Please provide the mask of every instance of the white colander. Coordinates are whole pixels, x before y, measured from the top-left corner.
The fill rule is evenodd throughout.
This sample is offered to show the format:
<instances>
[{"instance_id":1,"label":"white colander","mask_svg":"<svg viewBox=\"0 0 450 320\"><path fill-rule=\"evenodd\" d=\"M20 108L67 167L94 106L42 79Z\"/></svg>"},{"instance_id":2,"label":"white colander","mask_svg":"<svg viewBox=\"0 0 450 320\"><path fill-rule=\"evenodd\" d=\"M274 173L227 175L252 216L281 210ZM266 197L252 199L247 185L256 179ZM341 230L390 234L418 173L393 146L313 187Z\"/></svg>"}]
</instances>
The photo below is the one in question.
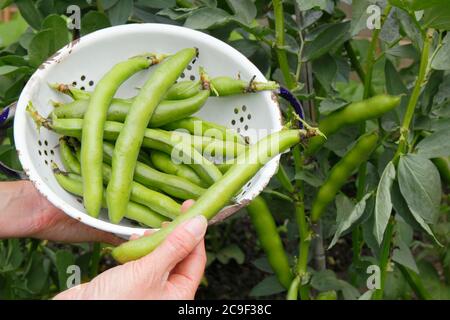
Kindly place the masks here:
<instances>
[{"instance_id":1,"label":"white colander","mask_svg":"<svg viewBox=\"0 0 450 320\"><path fill-rule=\"evenodd\" d=\"M181 76L181 79L196 79L198 75L198 67L203 66L211 77L226 75L236 77L239 72L243 79L250 79L254 74L257 81L267 81L260 71L243 55L227 44L206 34L182 27L159 24L130 24L103 29L76 40L60 50L40 66L30 79L20 96L17 107L14 124L15 143L23 169L35 186L47 199L70 216L92 227L124 236L128 236L134 233L141 234L146 230L125 219L118 225L108 222L106 211L97 219L89 216L82 205L81 200L62 189L58 184L52 172L52 161L63 169L58 150L58 135L44 128L38 131L35 124L26 112L26 106L30 100L40 114L46 116L52 111L51 100L60 101L71 101L66 97L49 89L48 83L68 83L87 90L92 90L101 77L115 64L130 57L146 52L173 53L183 48L196 46L200 51L199 57L193 61ZM209 99L197 116L237 130L244 136L248 132L251 144L270 132L280 130L282 126L281 114L275 96L270 91L261 93ZM279 156L269 162L243 189L235 199L235 204L224 208L211 223L220 221L237 211L260 193L277 170ZM143 84L154 67L135 75L122 85L117 93L118 97L131 97L137 94L137 88Z\"/></svg>"}]
</instances>

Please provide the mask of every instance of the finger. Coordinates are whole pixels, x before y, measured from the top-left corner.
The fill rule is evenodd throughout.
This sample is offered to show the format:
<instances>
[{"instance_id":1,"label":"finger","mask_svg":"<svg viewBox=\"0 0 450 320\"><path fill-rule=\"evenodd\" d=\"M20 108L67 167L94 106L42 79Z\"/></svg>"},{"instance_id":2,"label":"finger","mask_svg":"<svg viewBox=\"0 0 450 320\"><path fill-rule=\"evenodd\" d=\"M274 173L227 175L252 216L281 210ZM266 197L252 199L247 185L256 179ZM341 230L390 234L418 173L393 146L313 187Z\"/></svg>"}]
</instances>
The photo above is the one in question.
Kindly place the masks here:
<instances>
[{"instance_id":1,"label":"finger","mask_svg":"<svg viewBox=\"0 0 450 320\"><path fill-rule=\"evenodd\" d=\"M207 228L207 221L205 217L200 215L186 221L179 226L150 254L143 260L156 260L160 266L161 276L171 271L177 264L188 256L202 240Z\"/></svg>"},{"instance_id":2,"label":"finger","mask_svg":"<svg viewBox=\"0 0 450 320\"><path fill-rule=\"evenodd\" d=\"M129 237L129 241L135 240L139 238L141 236L139 235L134 233Z\"/></svg>"},{"instance_id":3,"label":"finger","mask_svg":"<svg viewBox=\"0 0 450 320\"><path fill-rule=\"evenodd\" d=\"M195 203L195 201L191 199L187 200L182 203L181 209L181 212L184 213Z\"/></svg>"},{"instance_id":4,"label":"finger","mask_svg":"<svg viewBox=\"0 0 450 320\"><path fill-rule=\"evenodd\" d=\"M169 277L168 281L172 283L173 285L186 288L190 290L195 291L200 283L205 269L207 258L206 254L204 241L201 241L190 255L176 266Z\"/></svg>"}]
</instances>

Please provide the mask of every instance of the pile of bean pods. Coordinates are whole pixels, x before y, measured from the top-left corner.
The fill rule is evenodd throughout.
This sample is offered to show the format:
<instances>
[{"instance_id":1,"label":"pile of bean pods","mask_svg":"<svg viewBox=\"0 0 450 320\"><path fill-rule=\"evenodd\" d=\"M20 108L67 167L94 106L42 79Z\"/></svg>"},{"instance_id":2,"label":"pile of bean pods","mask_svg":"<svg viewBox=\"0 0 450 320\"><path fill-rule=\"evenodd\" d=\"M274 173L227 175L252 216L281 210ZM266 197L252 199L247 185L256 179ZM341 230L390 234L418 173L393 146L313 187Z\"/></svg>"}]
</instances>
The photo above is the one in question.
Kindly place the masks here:
<instances>
[{"instance_id":1,"label":"pile of bean pods","mask_svg":"<svg viewBox=\"0 0 450 320\"><path fill-rule=\"evenodd\" d=\"M110 222L118 224L124 217L149 227L160 228L163 222L172 221L152 235L128 242L114 249L113 255L120 263L138 258L150 252L179 224L188 219L200 214L210 219L226 206L245 184L273 157L302 141L302 137L313 135L315 131L310 129L286 129L270 135L252 145L248 145L247 140L238 133L222 126L191 116L202 107L210 96L218 97L251 93L266 90L279 90L276 82L258 82L251 79L247 81L224 76L210 78L203 68L199 68L199 81L176 81L191 61L198 56L198 48L185 48L172 55L146 53L118 63L99 80L92 93L64 84L51 84L52 88L73 98L71 103L53 102L54 109L46 119L38 114L30 101L28 110L35 123L61 135L59 149L64 168L55 167L54 174L61 187L72 194L82 197L88 215L98 217L102 208L107 208ZM122 99L115 97L117 90L129 78L136 73L152 66L154 70L134 98ZM195 204L181 216L180 203L187 198L196 200ZM217 159L228 160L225 164L214 163Z\"/></svg>"}]
</instances>

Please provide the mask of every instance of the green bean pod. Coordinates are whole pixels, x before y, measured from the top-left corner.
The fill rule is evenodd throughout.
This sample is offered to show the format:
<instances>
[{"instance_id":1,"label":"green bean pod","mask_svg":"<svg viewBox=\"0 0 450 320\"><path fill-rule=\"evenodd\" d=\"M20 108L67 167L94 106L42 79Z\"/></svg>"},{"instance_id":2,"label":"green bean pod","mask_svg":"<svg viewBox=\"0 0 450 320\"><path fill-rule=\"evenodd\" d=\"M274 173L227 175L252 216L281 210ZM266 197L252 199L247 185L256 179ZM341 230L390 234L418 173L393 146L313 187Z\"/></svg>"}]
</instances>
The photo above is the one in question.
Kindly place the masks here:
<instances>
[{"instance_id":1,"label":"green bean pod","mask_svg":"<svg viewBox=\"0 0 450 320\"><path fill-rule=\"evenodd\" d=\"M207 121L201 119L196 117L188 117L183 119L171 122L163 126L162 128L170 131L183 129L195 136L202 136L211 137L219 140L236 142L243 144L247 144L246 139L238 133L233 130L221 125Z\"/></svg>"},{"instance_id":2,"label":"green bean pod","mask_svg":"<svg viewBox=\"0 0 450 320\"><path fill-rule=\"evenodd\" d=\"M184 200L191 199L196 199L204 193L205 189L183 178L158 171L147 165L138 161L136 165L134 176L135 181L152 188L156 188L166 193L171 196ZM114 150L114 145L105 142L103 147L104 149L104 156L105 162L110 163ZM152 154L158 151L154 151L150 154ZM192 170L188 167L185 168Z\"/></svg>"},{"instance_id":3,"label":"green bean pod","mask_svg":"<svg viewBox=\"0 0 450 320\"><path fill-rule=\"evenodd\" d=\"M376 149L378 141L378 132L373 132L361 136L356 143L344 156L340 161L333 166L326 180L320 188L313 202L311 212L311 219L314 223L318 221L324 212L327 206L332 202L336 195L348 179L361 164L367 161L374 150Z\"/></svg>"},{"instance_id":4,"label":"green bean pod","mask_svg":"<svg viewBox=\"0 0 450 320\"><path fill-rule=\"evenodd\" d=\"M166 94L165 99L170 100L182 100L187 99L197 94L202 88L201 81L194 81L186 80L184 81L180 81L176 83L168 90Z\"/></svg>"},{"instance_id":5,"label":"green bean pod","mask_svg":"<svg viewBox=\"0 0 450 320\"><path fill-rule=\"evenodd\" d=\"M137 96L133 101L124 123L123 128L120 132L115 144L115 148L112 160L112 172L110 181L107 187L106 197L108 206L110 219L113 223L119 223L125 213L126 205L130 198L131 186L133 181L134 171L139 152L144 136L145 130L157 106L163 98L168 90L173 84L192 59L196 56L198 52L196 48L187 48L180 51L166 59L163 63L159 65L149 77ZM83 136L86 134L83 130Z\"/></svg>"},{"instance_id":6,"label":"green bean pod","mask_svg":"<svg viewBox=\"0 0 450 320\"><path fill-rule=\"evenodd\" d=\"M273 81L263 82L258 82L253 79L249 81L246 81L225 76L222 76L211 79L212 95L223 96L238 95L236 94L251 93L260 91L271 90L275 90L279 89L279 84Z\"/></svg>"},{"instance_id":7,"label":"green bean pod","mask_svg":"<svg viewBox=\"0 0 450 320\"><path fill-rule=\"evenodd\" d=\"M176 218L181 212L181 208L180 204L168 196L156 191L152 190L137 182L132 181L130 188L130 200L137 203L141 204L158 213L172 219ZM110 166L104 163L103 166L103 172L104 180L105 184L109 184L112 174Z\"/></svg>"},{"instance_id":8,"label":"green bean pod","mask_svg":"<svg viewBox=\"0 0 450 320\"><path fill-rule=\"evenodd\" d=\"M246 81L225 76L222 76L211 79L210 83L211 91L211 96L228 96L270 90L275 90L279 89L279 85L275 81L259 82L253 80ZM169 89L166 95L166 99L173 100L185 99L196 94L201 89L201 85L200 81L180 81Z\"/></svg>"},{"instance_id":9,"label":"green bean pod","mask_svg":"<svg viewBox=\"0 0 450 320\"><path fill-rule=\"evenodd\" d=\"M107 111L114 95L121 84L134 74L157 63L162 60L165 56L150 54L140 55L117 64L108 72L102 77L96 86L89 102L84 118L82 135L81 140L82 144L81 151L81 170L83 179L84 193L84 204L88 213L92 216L97 217L100 211L103 194L102 173L101 169L102 160L103 127L106 120ZM122 205L126 206L126 203Z\"/></svg>"},{"instance_id":10,"label":"green bean pod","mask_svg":"<svg viewBox=\"0 0 450 320\"><path fill-rule=\"evenodd\" d=\"M218 168L210 161L203 157L193 146L188 143L178 134L158 129L146 129L144 132L144 138L141 146L161 151L170 154L172 158L191 167L201 179L209 185L218 180L222 175ZM29 102L27 109L37 126L43 126L60 134L72 137L80 138L84 120L80 119L46 119L39 115L34 108ZM123 128L124 124L116 122L106 121L104 128L104 139L110 141L115 141Z\"/></svg>"},{"instance_id":11,"label":"green bean pod","mask_svg":"<svg viewBox=\"0 0 450 320\"><path fill-rule=\"evenodd\" d=\"M246 150L246 152L238 157L238 163L229 169L223 177L209 188L195 203L187 212L179 216L166 226L149 236L140 238L123 244L115 248L112 252L113 257L118 261L122 263L137 259L151 252L180 224L189 219L199 215L203 215L208 219L213 218L262 167L267 162L273 157L300 142L302 136L306 135L305 130L282 130L282 131L271 134Z\"/></svg>"},{"instance_id":12,"label":"green bean pod","mask_svg":"<svg viewBox=\"0 0 450 320\"><path fill-rule=\"evenodd\" d=\"M143 224L149 227L154 228L160 228L162 223L169 220L167 218L151 210L146 207L139 204L132 202L128 202L127 209L125 217ZM82 177L78 175L70 173L69 174L63 173L59 170L55 170L54 173L56 179L62 188L71 193L78 196L83 196L83 192ZM104 196L102 202L102 207L106 208L106 201Z\"/></svg>"},{"instance_id":13,"label":"green bean pod","mask_svg":"<svg viewBox=\"0 0 450 320\"><path fill-rule=\"evenodd\" d=\"M267 256L269 264L280 282L285 288L289 288L293 277L287 255L282 243L275 221L264 199L260 196L257 196L247 207L247 211L251 219L254 228L257 234L260 244Z\"/></svg>"},{"instance_id":14,"label":"green bean pod","mask_svg":"<svg viewBox=\"0 0 450 320\"><path fill-rule=\"evenodd\" d=\"M199 90L194 96L181 100L174 101L170 100L163 100L156 108L148 126L154 128L162 126L173 121L185 118L197 112L206 102L209 95L209 90ZM59 118L83 118L88 106L89 100L87 99L79 99L55 108L52 112L51 116L53 115ZM124 122L132 103L132 100L114 98L107 112L107 121L113 121Z\"/></svg>"},{"instance_id":15,"label":"green bean pod","mask_svg":"<svg viewBox=\"0 0 450 320\"><path fill-rule=\"evenodd\" d=\"M67 141L67 137L61 137L59 140L59 149L62 163L67 171L73 173L77 174L81 174L81 168L80 164L78 160L74 155Z\"/></svg>"},{"instance_id":16,"label":"green bean pod","mask_svg":"<svg viewBox=\"0 0 450 320\"><path fill-rule=\"evenodd\" d=\"M353 125L368 120L378 118L397 107L400 103L401 97L397 96L379 95L363 101L353 103L343 108L332 113L320 121L318 128L327 137L333 134L343 127ZM305 150L305 156L311 156L321 148L326 141L326 138L321 136L315 136L310 142Z\"/></svg>"},{"instance_id":17,"label":"green bean pod","mask_svg":"<svg viewBox=\"0 0 450 320\"><path fill-rule=\"evenodd\" d=\"M155 150L153 150L150 155L152 163L155 168L167 174L174 175L180 177L189 181L198 186L203 187L209 186L204 182L201 179L195 172L195 171L188 166L184 164L180 163L174 163L168 154Z\"/></svg>"}]
</instances>

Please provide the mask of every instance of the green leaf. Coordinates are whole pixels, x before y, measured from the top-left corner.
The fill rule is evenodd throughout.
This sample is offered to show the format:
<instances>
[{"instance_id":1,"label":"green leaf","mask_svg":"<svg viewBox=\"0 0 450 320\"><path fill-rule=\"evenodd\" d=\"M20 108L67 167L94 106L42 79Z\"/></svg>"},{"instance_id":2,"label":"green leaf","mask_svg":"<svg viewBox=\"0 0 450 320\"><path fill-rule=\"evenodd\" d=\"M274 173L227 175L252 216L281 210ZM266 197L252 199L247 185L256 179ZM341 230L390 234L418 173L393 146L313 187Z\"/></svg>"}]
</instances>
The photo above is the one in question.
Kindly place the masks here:
<instances>
[{"instance_id":1,"label":"green leaf","mask_svg":"<svg viewBox=\"0 0 450 320\"><path fill-rule=\"evenodd\" d=\"M390 60L386 60L385 69L385 77L386 91L391 95L398 95L406 93L408 91L400 75Z\"/></svg>"},{"instance_id":2,"label":"green leaf","mask_svg":"<svg viewBox=\"0 0 450 320\"><path fill-rule=\"evenodd\" d=\"M277 294L283 292L287 291L286 290L278 281L276 276L272 275L265 278L254 287L252 289L249 294L250 297L259 297L272 295Z\"/></svg>"},{"instance_id":3,"label":"green leaf","mask_svg":"<svg viewBox=\"0 0 450 320\"><path fill-rule=\"evenodd\" d=\"M443 40L443 44L442 46L437 53L432 62L431 67L436 70L449 70L450 68L450 34L447 34Z\"/></svg>"},{"instance_id":4,"label":"green leaf","mask_svg":"<svg viewBox=\"0 0 450 320\"><path fill-rule=\"evenodd\" d=\"M425 10L423 20L424 27L429 28L433 28L439 30L450 30L450 7L448 2L444 2L446 3L439 4Z\"/></svg>"},{"instance_id":5,"label":"green leaf","mask_svg":"<svg viewBox=\"0 0 450 320\"><path fill-rule=\"evenodd\" d=\"M131 15L133 10L133 0L119 0L115 5L108 10L107 9L107 14L112 25L118 25L126 23Z\"/></svg>"},{"instance_id":6,"label":"green leaf","mask_svg":"<svg viewBox=\"0 0 450 320\"><path fill-rule=\"evenodd\" d=\"M15 3L19 10L22 16L33 29L38 30L42 27L41 26L43 18L41 14L37 9L32 0L16 0Z\"/></svg>"},{"instance_id":7,"label":"green leaf","mask_svg":"<svg viewBox=\"0 0 450 320\"><path fill-rule=\"evenodd\" d=\"M318 8L322 10L324 10L327 8L327 4L328 6L327 0L294 0L297 2L298 6L301 11L306 11L314 8Z\"/></svg>"},{"instance_id":8,"label":"green leaf","mask_svg":"<svg viewBox=\"0 0 450 320\"><path fill-rule=\"evenodd\" d=\"M421 217L425 222L435 224L439 215L439 210L442 191L439 174L436 168L432 162L424 157L417 155L407 155L401 157L398 166L398 178L400 190L409 207L414 217Z\"/></svg>"},{"instance_id":9,"label":"green leaf","mask_svg":"<svg viewBox=\"0 0 450 320\"><path fill-rule=\"evenodd\" d=\"M272 268L269 263L266 257L262 257L257 259L252 262L255 267L260 270L267 273L272 274L274 273Z\"/></svg>"},{"instance_id":10,"label":"green leaf","mask_svg":"<svg viewBox=\"0 0 450 320\"><path fill-rule=\"evenodd\" d=\"M400 26L396 18L395 13L395 9L390 12L383 25L382 26L381 31L379 36L381 40L385 41L389 44L393 44L394 43L401 38L400 30Z\"/></svg>"},{"instance_id":11,"label":"green leaf","mask_svg":"<svg viewBox=\"0 0 450 320\"><path fill-rule=\"evenodd\" d=\"M338 279L333 271L329 270L325 270L323 271L315 272L312 277L311 282L311 286L315 289L321 291L328 291L333 290L342 291L343 295L346 300L356 300L360 295L358 290L354 287L345 281Z\"/></svg>"},{"instance_id":12,"label":"green leaf","mask_svg":"<svg viewBox=\"0 0 450 320\"><path fill-rule=\"evenodd\" d=\"M245 255L243 251L235 244L231 244L226 247L222 248L216 255L216 258L223 264L228 264L231 259L235 260L238 264L242 264L243 263L245 259Z\"/></svg>"},{"instance_id":13,"label":"green leaf","mask_svg":"<svg viewBox=\"0 0 450 320\"><path fill-rule=\"evenodd\" d=\"M368 290L359 297L358 300L371 300L372 298L372 296L375 291L376 290Z\"/></svg>"},{"instance_id":14,"label":"green leaf","mask_svg":"<svg viewBox=\"0 0 450 320\"><path fill-rule=\"evenodd\" d=\"M191 15L189 15L185 22L184 26L189 28L202 30L207 29L211 27L223 24L230 20L230 16L227 12L222 9L205 7L206 8L201 8L197 10L193 11Z\"/></svg>"},{"instance_id":15,"label":"green leaf","mask_svg":"<svg viewBox=\"0 0 450 320\"><path fill-rule=\"evenodd\" d=\"M327 115L348 105L349 103L346 101L342 99L338 98L329 98L329 99L322 100L319 106L319 110L321 115Z\"/></svg>"},{"instance_id":16,"label":"green leaf","mask_svg":"<svg viewBox=\"0 0 450 320\"><path fill-rule=\"evenodd\" d=\"M49 278L50 268L50 261L44 257L41 253L37 251L32 251L31 258L30 267L26 274L27 282L27 286L32 292L36 293L40 293L43 289L47 282Z\"/></svg>"},{"instance_id":17,"label":"green leaf","mask_svg":"<svg viewBox=\"0 0 450 320\"><path fill-rule=\"evenodd\" d=\"M28 26L27 22L24 20L20 14L15 14L10 21L0 22L0 47L5 47L9 46L20 39L21 35L27 30Z\"/></svg>"},{"instance_id":18,"label":"green leaf","mask_svg":"<svg viewBox=\"0 0 450 320\"><path fill-rule=\"evenodd\" d=\"M374 216L375 220L374 229L374 234L379 244L381 244L383 240L383 236L391 215L392 207L391 193L391 189L396 173L394 164L391 162L389 162L382 174L376 193L375 212Z\"/></svg>"},{"instance_id":19,"label":"green leaf","mask_svg":"<svg viewBox=\"0 0 450 320\"><path fill-rule=\"evenodd\" d=\"M397 247L393 250L392 260L408 268L417 273L419 273L419 271L413 256L407 244L400 240L397 240L396 245Z\"/></svg>"},{"instance_id":20,"label":"green leaf","mask_svg":"<svg viewBox=\"0 0 450 320\"><path fill-rule=\"evenodd\" d=\"M317 34L314 34L314 38L311 42L306 42L304 52L303 61L311 61L320 57L326 53L328 53L334 49L341 45L349 38L350 22L343 22L341 23L337 23L325 25L321 26L319 30L316 30Z\"/></svg>"},{"instance_id":21,"label":"green leaf","mask_svg":"<svg viewBox=\"0 0 450 320\"><path fill-rule=\"evenodd\" d=\"M249 24L255 19L257 12L256 6L252 0L226 0L227 4L229 5L233 12L236 17L244 22L244 23Z\"/></svg>"},{"instance_id":22,"label":"green leaf","mask_svg":"<svg viewBox=\"0 0 450 320\"><path fill-rule=\"evenodd\" d=\"M400 24L401 28L404 32L408 38L412 40L412 43L416 49L418 49L420 52L423 46L423 39L420 31L415 23L408 13L402 10L396 10L395 13L399 24Z\"/></svg>"},{"instance_id":23,"label":"green leaf","mask_svg":"<svg viewBox=\"0 0 450 320\"><path fill-rule=\"evenodd\" d=\"M450 156L450 128L439 131L434 132L429 136L425 138L418 143L416 148L417 150L417 154L424 157L429 159L433 158Z\"/></svg>"},{"instance_id":24,"label":"green leaf","mask_svg":"<svg viewBox=\"0 0 450 320\"><path fill-rule=\"evenodd\" d=\"M295 175L295 179L304 181L308 184L314 187L318 187L322 185L324 181L324 179L316 174L310 171L304 170L301 171L296 173Z\"/></svg>"},{"instance_id":25,"label":"green leaf","mask_svg":"<svg viewBox=\"0 0 450 320\"><path fill-rule=\"evenodd\" d=\"M162 9L175 7L176 3L176 0L139 0L135 3L138 5L156 9Z\"/></svg>"},{"instance_id":26,"label":"green leaf","mask_svg":"<svg viewBox=\"0 0 450 320\"><path fill-rule=\"evenodd\" d=\"M111 24L108 17L103 13L101 13L97 11L91 11L82 16L81 23L81 35L85 35L100 29L106 28L111 26Z\"/></svg>"},{"instance_id":27,"label":"green leaf","mask_svg":"<svg viewBox=\"0 0 450 320\"><path fill-rule=\"evenodd\" d=\"M369 14L367 12L367 8L371 5L375 4L377 2L373 0L360 0L358 1L353 1L351 6L352 12L351 26L350 31L352 36L356 35L361 31L367 28L367 22L369 18Z\"/></svg>"},{"instance_id":28,"label":"green leaf","mask_svg":"<svg viewBox=\"0 0 450 320\"><path fill-rule=\"evenodd\" d=\"M58 250L55 255L56 261L56 266L58 277L59 288L61 291L67 289L67 280L69 276L68 272L67 274L68 267L75 264L75 259L74 255L70 252L65 250Z\"/></svg>"},{"instance_id":29,"label":"green leaf","mask_svg":"<svg viewBox=\"0 0 450 320\"><path fill-rule=\"evenodd\" d=\"M43 62L51 55L53 47L53 42L51 38L53 32L49 30L44 30L37 33L33 38L30 43L28 51L29 61L31 66L37 67Z\"/></svg>"},{"instance_id":30,"label":"green leaf","mask_svg":"<svg viewBox=\"0 0 450 320\"><path fill-rule=\"evenodd\" d=\"M70 35L67 26L67 21L60 16L56 14L48 15L44 20L42 24L42 29L47 29L52 32L51 39L52 44L51 53L53 53L60 49L67 44L70 40Z\"/></svg>"},{"instance_id":31,"label":"green leaf","mask_svg":"<svg viewBox=\"0 0 450 320\"><path fill-rule=\"evenodd\" d=\"M332 248L343 233L350 229L361 217L365 211L366 205L366 201L371 197L372 193L367 193L353 208L353 203L349 200L352 207L351 210L346 209L342 210L344 206L338 205L338 198L343 197L342 195L338 195L336 198L337 214L340 218L338 222L337 220L338 227L328 248L328 250ZM346 206L350 209L348 205Z\"/></svg>"},{"instance_id":32,"label":"green leaf","mask_svg":"<svg viewBox=\"0 0 450 320\"><path fill-rule=\"evenodd\" d=\"M446 0L389 0L389 3L394 6L404 9L413 11L417 11L426 9L440 4L447 3Z\"/></svg>"},{"instance_id":33,"label":"green leaf","mask_svg":"<svg viewBox=\"0 0 450 320\"><path fill-rule=\"evenodd\" d=\"M323 56L313 61L313 65L312 69L315 76L322 86L324 90L328 93L328 92L332 91L332 84L335 80L338 69L336 60L329 54L324 54Z\"/></svg>"}]
</instances>

